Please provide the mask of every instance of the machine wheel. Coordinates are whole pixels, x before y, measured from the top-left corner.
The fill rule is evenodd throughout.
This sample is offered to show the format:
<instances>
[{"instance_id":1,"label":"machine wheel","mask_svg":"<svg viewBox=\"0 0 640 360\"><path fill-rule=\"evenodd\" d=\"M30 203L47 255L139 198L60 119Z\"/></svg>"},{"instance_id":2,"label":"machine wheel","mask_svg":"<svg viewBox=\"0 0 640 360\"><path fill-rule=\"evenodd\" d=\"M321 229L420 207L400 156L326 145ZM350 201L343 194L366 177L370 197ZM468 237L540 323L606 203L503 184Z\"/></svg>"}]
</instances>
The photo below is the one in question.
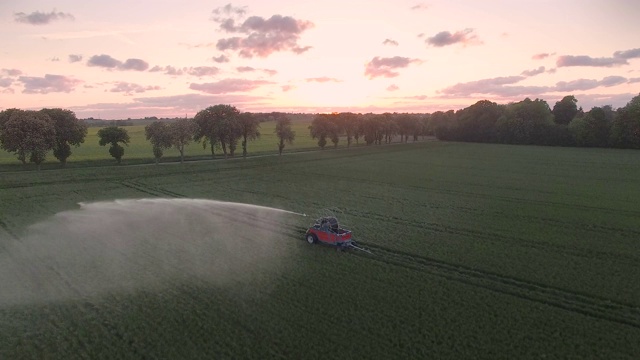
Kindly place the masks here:
<instances>
[{"instance_id":1,"label":"machine wheel","mask_svg":"<svg viewBox=\"0 0 640 360\"><path fill-rule=\"evenodd\" d=\"M306 237L306 241L310 244L314 244L316 242L316 238L314 234L307 234Z\"/></svg>"}]
</instances>

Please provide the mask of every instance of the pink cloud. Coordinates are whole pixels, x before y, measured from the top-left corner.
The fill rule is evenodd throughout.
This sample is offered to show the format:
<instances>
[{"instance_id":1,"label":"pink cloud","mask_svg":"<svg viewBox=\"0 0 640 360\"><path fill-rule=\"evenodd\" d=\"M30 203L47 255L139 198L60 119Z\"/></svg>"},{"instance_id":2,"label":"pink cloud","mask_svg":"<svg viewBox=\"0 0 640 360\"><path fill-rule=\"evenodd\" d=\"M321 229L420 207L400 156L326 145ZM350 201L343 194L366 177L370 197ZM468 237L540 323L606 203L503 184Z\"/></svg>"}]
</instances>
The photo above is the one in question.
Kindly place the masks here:
<instances>
[{"instance_id":1,"label":"pink cloud","mask_svg":"<svg viewBox=\"0 0 640 360\"><path fill-rule=\"evenodd\" d=\"M455 32L453 34L448 31L443 31L438 33L432 37L427 38L426 41L427 44L437 47L442 47L459 43L466 45L470 44L479 43L477 36L473 33L474 29L467 28L463 30Z\"/></svg>"},{"instance_id":2,"label":"pink cloud","mask_svg":"<svg viewBox=\"0 0 640 360\"><path fill-rule=\"evenodd\" d=\"M23 93L32 94L46 94L54 92L63 92L68 93L74 90L77 85L83 81L60 75L47 74L43 77L33 77L19 76L18 81L23 83L24 87Z\"/></svg>"},{"instance_id":3,"label":"pink cloud","mask_svg":"<svg viewBox=\"0 0 640 360\"><path fill-rule=\"evenodd\" d=\"M313 78L305 78L306 82L316 82L320 83L333 82L341 82L341 80L335 78L325 77L317 77Z\"/></svg>"},{"instance_id":4,"label":"pink cloud","mask_svg":"<svg viewBox=\"0 0 640 360\"><path fill-rule=\"evenodd\" d=\"M224 51L229 50L238 52L239 56L246 58L259 57L267 57L275 52L284 51L290 51L299 54L309 50L311 46L299 46L298 43L300 36L303 32L313 27L313 23L309 21L299 20L289 16L274 15L267 19L257 16L252 16L248 18L240 25L236 25L236 20L232 17L217 17L212 20L217 22L222 30L226 32L239 34L242 36L235 36L218 40L216 47L219 50Z\"/></svg>"},{"instance_id":5,"label":"pink cloud","mask_svg":"<svg viewBox=\"0 0 640 360\"><path fill-rule=\"evenodd\" d=\"M244 92L253 90L263 85L272 84L271 82L262 80L233 79L232 79L225 79L220 81L211 83L193 83L190 85L190 89L196 90L211 94L221 94L235 92Z\"/></svg>"},{"instance_id":6,"label":"pink cloud","mask_svg":"<svg viewBox=\"0 0 640 360\"><path fill-rule=\"evenodd\" d=\"M143 93L147 91L156 90L162 89L158 86L145 86L137 84L124 82L115 82L113 88L108 91L113 92L122 92L127 95L131 95L134 93Z\"/></svg>"},{"instance_id":7,"label":"pink cloud","mask_svg":"<svg viewBox=\"0 0 640 360\"><path fill-rule=\"evenodd\" d=\"M374 57L370 62L366 64L365 71L365 75L372 79L376 77L385 77L389 78L398 76L400 74L395 69L405 68L414 63L420 63L420 59L411 59L406 57L394 56L396 57L386 58Z\"/></svg>"},{"instance_id":8,"label":"pink cloud","mask_svg":"<svg viewBox=\"0 0 640 360\"><path fill-rule=\"evenodd\" d=\"M389 86L385 89L390 92L398 90L399 88L397 85L393 84Z\"/></svg>"}]
</instances>

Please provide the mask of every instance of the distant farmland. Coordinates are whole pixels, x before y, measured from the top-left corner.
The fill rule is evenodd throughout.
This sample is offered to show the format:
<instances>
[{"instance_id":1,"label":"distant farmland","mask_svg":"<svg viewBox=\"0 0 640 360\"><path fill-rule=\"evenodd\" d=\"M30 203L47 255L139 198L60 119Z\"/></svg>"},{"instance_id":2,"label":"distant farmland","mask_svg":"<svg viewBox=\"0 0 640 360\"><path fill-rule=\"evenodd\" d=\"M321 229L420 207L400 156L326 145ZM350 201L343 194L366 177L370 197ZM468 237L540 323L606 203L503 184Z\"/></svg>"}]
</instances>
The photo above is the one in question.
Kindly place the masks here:
<instances>
[{"instance_id":1,"label":"distant farmland","mask_svg":"<svg viewBox=\"0 0 640 360\"><path fill-rule=\"evenodd\" d=\"M49 171L4 173L0 181L0 359L33 358L294 358L298 359L399 358L582 358L637 358L640 351L640 152L629 150L538 147L437 142L422 142L387 146L358 147L347 151L321 151L288 156L156 166L75 168ZM317 214L333 212L374 255L338 252L328 247L306 244L302 234ZM221 207L187 199L206 199L253 204L303 213L311 217L249 207ZM151 209L114 199L166 198ZM107 203L52 218L57 213L97 201ZM109 152L98 147L82 155L79 148L73 158ZM142 146L135 153L149 158ZM105 271L93 275L93 266ZM29 227L44 220L42 227Z\"/></svg>"},{"instance_id":2,"label":"distant farmland","mask_svg":"<svg viewBox=\"0 0 640 360\"><path fill-rule=\"evenodd\" d=\"M115 161L110 155L108 150L109 146L99 146L97 132L100 127L89 127L87 135L83 144L76 148L72 146L72 154L68 161L72 164L78 162ZM153 162L152 145L146 140L144 125L124 126L131 138L130 144L125 147L125 153L123 159L123 164L132 163L138 163L142 161ZM260 131L262 136L254 141L250 141L248 145L249 155L268 152L272 153L277 152L277 138L274 133L275 121L261 123ZM295 121L292 129L297 133L294 143L286 147L284 151L317 148L316 141L310 137L308 127L310 123L306 121ZM203 149L202 143L191 142L185 150L185 157L210 157L210 148ZM7 164L20 164L16 156L0 149L0 165ZM174 147L165 151L163 160L168 161L179 159L179 153ZM49 167L54 167L58 161L50 151L44 164ZM240 144L235 156L242 156L242 150ZM216 153L222 157L222 151L218 149ZM340 145L346 146L346 141Z\"/></svg>"}]
</instances>

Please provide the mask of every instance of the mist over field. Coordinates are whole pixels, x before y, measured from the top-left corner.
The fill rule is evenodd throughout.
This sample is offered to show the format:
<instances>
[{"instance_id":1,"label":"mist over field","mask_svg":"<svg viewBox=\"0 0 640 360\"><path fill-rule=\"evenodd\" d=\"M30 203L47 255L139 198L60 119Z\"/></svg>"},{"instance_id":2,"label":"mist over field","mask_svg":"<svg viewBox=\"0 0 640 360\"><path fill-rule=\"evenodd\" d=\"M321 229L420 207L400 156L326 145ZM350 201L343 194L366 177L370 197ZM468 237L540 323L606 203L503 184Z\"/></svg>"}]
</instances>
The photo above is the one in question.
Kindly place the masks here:
<instances>
[{"instance_id":1,"label":"mist over field","mask_svg":"<svg viewBox=\"0 0 640 360\"><path fill-rule=\"evenodd\" d=\"M42 303L99 296L112 292L132 292L138 290L156 289L182 282L202 283L215 286L224 286L239 281L249 281L254 275L278 270L279 261L290 254L292 247L285 245L282 233L286 233L292 214L282 210L251 205L192 199L132 199L80 204L80 209L62 212L28 228L24 237L7 245L0 255L0 306L30 303Z\"/></svg>"}]
</instances>

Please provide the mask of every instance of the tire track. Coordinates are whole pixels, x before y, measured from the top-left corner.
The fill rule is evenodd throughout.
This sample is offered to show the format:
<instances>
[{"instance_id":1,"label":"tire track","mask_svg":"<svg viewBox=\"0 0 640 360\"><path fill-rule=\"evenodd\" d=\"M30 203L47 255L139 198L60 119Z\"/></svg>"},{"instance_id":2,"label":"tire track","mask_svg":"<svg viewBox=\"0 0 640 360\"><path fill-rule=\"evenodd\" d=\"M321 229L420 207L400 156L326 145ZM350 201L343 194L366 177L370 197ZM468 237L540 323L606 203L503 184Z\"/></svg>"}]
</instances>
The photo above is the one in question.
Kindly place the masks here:
<instances>
[{"instance_id":1,"label":"tire track","mask_svg":"<svg viewBox=\"0 0 640 360\"><path fill-rule=\"evenodd\" d=\"M435 223L417 223L409 221L396 217L391 217L369 212L354 212L346 209L345 213L351 215L368 219L374 219L434 232L465 236L469 237L482 239L486 241L499 242L545 252L563 253L569 255L589 259L599 259L609 261L620 262L621 260L630 265L635 266L639 265L638 259L631 254L614 254L606 252L589 249L582 249L544 242L536 242L517 237L510 237L499 234L467 229L452 228Z\"/></svg>"},{"instance_id":2,"label":"tire track","mask_svg":"<svg viewBox=\"0 0 640 360\"><path fill-rule=\"evenodd\" d=\"M402 267L422 272L496 292L547 305L588 316L634 327L640 329L640 307L590 295L578 293L533 282L527 281L451 263L403 252L372 244L360 242L362 245L370 249L374 255L369 255L365 253L352 252L352 255L365 257L371 260Z\"/></svg>"},{"instance_id":3,"label":"tire track","mask_svg":"<svg viewBox=\"0 0 640 360\"><path fill-rule=\"evenodd\" d=\"M305 171L305 174L312 175L315 177L330 177L333 179L342 179L356 183L368 183L378 185L392 186L395 188L400 189L426 191L443 194L464 195L462 196L481 198L496 200L496 199L508 202L514 202L518 204L526 203L547 206L556 206L569 209L592 210L616 214L623 214L633 216L640 216L640 210L622 209L616 209L612 208L580 204L574 204L562 202L531 199L502 195L474 193L469 191L446 189L413 185L402 185L384 181L380 181L363 178L344 176L338 176L334 174L329 175L325 173L319 172Z\"/></svg>"},{"instance_id":4,"label":"tire track","mask_svg":"<svg viewBox=\"0 0 640 360\"><path fill-rule=\"evenodd\" d=\"M12 231L10 227L0 218L0 228L2 228L6 233L10 235L12 239L16 240L20 239L19 238L16 233Z\"/></svg>"}]
</instances>

